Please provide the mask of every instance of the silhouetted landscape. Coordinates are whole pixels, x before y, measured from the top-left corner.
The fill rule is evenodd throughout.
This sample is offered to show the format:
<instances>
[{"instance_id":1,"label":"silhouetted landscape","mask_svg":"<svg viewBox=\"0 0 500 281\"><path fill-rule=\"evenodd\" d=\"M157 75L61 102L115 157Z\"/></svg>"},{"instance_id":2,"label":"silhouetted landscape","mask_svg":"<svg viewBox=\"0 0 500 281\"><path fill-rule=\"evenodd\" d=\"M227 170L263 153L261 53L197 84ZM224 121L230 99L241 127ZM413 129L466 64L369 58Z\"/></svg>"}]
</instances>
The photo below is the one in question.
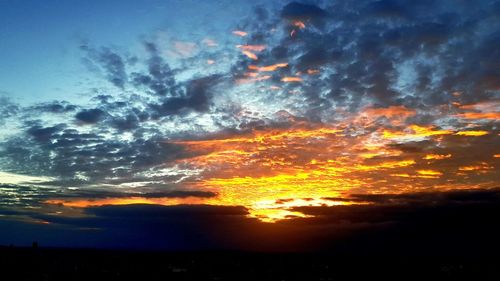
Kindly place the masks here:
<instances>
[{"instance_id":1,"label":"silhouetted landscape","mask_svg":"<svg viewBox=\"0 0 500 281\"><path fill-rule=\"evenodd\" d=\"M3 247L0 251L0 258L3 280L97 280L160 280L336 280L345 280L363 278L376 278L406 280L497 280L500 275L499 259L463 257L407 257L339 255L322 253L268 253L219 251L185 252L159 252L96 250L86 249L40 249Z\"/></svg>"}]
</instances>

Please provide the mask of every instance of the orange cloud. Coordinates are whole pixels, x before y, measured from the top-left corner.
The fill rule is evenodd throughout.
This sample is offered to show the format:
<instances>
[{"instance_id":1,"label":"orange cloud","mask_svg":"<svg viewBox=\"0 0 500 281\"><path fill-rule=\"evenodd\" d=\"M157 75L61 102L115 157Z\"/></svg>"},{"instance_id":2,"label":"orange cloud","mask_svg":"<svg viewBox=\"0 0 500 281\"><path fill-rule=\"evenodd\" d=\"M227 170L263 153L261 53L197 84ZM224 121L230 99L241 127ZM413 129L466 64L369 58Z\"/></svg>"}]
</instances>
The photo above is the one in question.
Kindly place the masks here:
<instances>
[{"instance_id":1,"label":"orange cloud","mask_svg":"<svg viewBox=\"0 0 500 281\"><path fill-rule=\"evenodd\" d=\"M319 74L320 72L319 70L315 69L308 69L307 72L307 74L312 75Z\"/></svg>"},{"instance_id":2,"label":"orange cloud","mask_svg":"<svg viewBox=\"0 0 500 281\"><path fill-rule=\"evenodd\" d=\"M477 165L461 166L457 169L460 171L481 171L490 170L494 168L494 167L485 162L482 162Z\"/></svg>"},{"instance_id":3,"label":"orange cloud","mask_svg":"<svg viewBox=\"0 0 500 281\"><path fill-rule=\"evenodd\" d=\"M453 156L450 154L428 154L422 159L429 160L440 160L450 158Z\"/></svg>"},{"instance_id":4,"label":"orange cloud","mask_svg":"<svg viewBox=\"0 0 500 281\"><path fill-rule=\"evenodd\" d=\"M292 25L301 29L304 29L306 27L305 24L301 21L295 20L297 21L293 21L292 24Z\"/></svg>"},{"instance_id":5,"label":"orange cloud","mask_svg":"<svg viewBox=\"0 0 500 281\"><path fill-rule=\"evenodd\" d=\"M464 105L459 106L460 109L468 111L468 112L461 113L453 115L454 116L460 118L474 120L486 119L487 120L500 120L500 100L495 100L493 101L489 101L472 104Z\"/></svg>"},{"instance_id":6,"label":"orange cloud","mask_svg":"<svg viewBox=\"0 0 500 281\"><path fill-rule=\"evenodd\" d=\"M301 82L303 81L302 78L298 77L284 77L280 80L283 82Z\"/></svg>"},{"instance_id":7,"label":"orange cloud","mask_svg":"<svg viewBox=\"0 0 500 281\"><path fill-rule=\"evenodd\" d=\"M260 52L266 49L266 45L237 45L236 47L243 50L255 52Z\"/></svg>"},{"instance_id":8,"label":"orange cloud","mask_svg":"<svg viewBox=\"0 0 500 281\"><path fill-rule=\"evenodd\" d=\"M263 66L259 67L260 66L250 65L249 64L248 69L257 71L262 72L271 72L275 71L279 68L283 68L288 66L288 63L280 63L276 64L267 66Z\"/></svg>"},{"instance_id":9,"label":"orange cloud","mask_svg":"<svg viewBox=\"0 0 500 281\"><path fill-rule=\"evenodd\" d=\"M500 112L468 112L466 113L452 115L459 118L470 119L483 119L500 120Z\"/></svg>"},{"instance_id":10,"label":"orange cloud","mask_svg":"<svg viewBox=\"0 0 500 281\"><path fill-rule=\"evenodd\" d=\"M442 130L438 129L434 126L428 126L410 125L408 130L399 131L389 130L383 130L383 137L389 139L403 139L420 138L424 138L433 136L448 135L453 134L453 132L449 130Z\"/></svg>"},{"instance_id":11,"label":"orange cloud","mask_svg":"<svg viewBox=\"0 0 500 281\"><path fill-rule=\"evenodd\" d=\"M245 37L248 33L243 31L237 30L236 30L232 32L234 35L242 37Z\"/></svg>"},{"instance_id":12,"label":"orange cloud","mask_svg":"<svg viewBox=\"0 0 500 281\"><path fill-rule=\"evenodd\" d=\"M251 52L246 50L242 50L242 53L249 58L253 60L258 60L258 59L257 55Z\"/></svg>"}]
</instances>

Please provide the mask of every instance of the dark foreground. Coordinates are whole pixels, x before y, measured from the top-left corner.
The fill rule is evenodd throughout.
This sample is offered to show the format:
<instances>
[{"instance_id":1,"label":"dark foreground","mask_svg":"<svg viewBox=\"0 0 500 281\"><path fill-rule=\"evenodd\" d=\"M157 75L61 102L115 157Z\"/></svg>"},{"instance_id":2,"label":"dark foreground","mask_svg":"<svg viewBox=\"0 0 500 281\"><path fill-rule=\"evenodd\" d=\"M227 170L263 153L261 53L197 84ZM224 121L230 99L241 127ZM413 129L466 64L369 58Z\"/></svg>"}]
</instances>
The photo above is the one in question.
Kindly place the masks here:
<instances>
[{"instance_id":1,"label":"dark foreground","mask_svg":"<svg viewBox=\"0 0 500 281\"><path fill-rule=\"evenodd\" d=\"M500 280L500 260L493 258L411 257L390 257L356 256L309 253L283 253L279 254L238 252L183 252L177 253L110 251L98 250L36 249L26 248L0 248L0 263L1 273L0 280L171 280L337 280L358 279L363 277L376 278L407 280Z\"/></svg>"}]
</instances>

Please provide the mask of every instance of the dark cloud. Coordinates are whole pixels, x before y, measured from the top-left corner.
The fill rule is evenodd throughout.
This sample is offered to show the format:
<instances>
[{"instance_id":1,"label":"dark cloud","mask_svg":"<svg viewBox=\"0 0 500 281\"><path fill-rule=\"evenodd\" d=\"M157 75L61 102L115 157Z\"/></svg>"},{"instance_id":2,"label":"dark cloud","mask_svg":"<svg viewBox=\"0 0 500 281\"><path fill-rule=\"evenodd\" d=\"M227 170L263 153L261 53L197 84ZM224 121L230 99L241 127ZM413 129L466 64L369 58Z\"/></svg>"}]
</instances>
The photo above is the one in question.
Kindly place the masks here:
<instances>
[{"instance_id":1,"label":"dark cloud","mask_svg":"<svg viewBox=\"0 0 500 281\"><path fill-rule=\"evenodd\" d=\"M465 103L494 98L497 91L496 59L484 59L500 57L492 48L497 40L495 29L483 27L499 25L492 15L492 4L487 1L480 1L474 6L467 3L420 1L414 3L394 0L377 1L368 1L324 3L322 7L294 2L284 6L279 15L288 20L301 19L305 21L306 29L295 30L295 36L284 36L278 44L270 46L271 52L260 54L259 59L263 65L274 64L276 60L289 62L289 68L275 72L280 76L316 69L327 74L314 77L313 87L307 83L286 85L302 92L307 100L293 113L305 115L313 120L325 119L321 116L336 106L348 106L354 113L362 102L370 101L381 106L402 105L419 108L450 103L450 93L457 91L465 92L459 99ZM253 33L262 33L272 38L272 34L267 34L264 26L255 26ZM321 18L323 28L308 27L310 19L314 27L316 18ZM241 61L242 69L246 68L245 62ZM400 88L401 83L406 83L405 89ZM291 27L285 22L289 34ZM410 73L415 76L404 76Z\"/></svg>"},{"instance_id":2,"label":"dark cloud","mask_svg":"<svg viewBox=\"0 0 500 281\"><path fill-rule=\"evenodd\" d=\"M149 104L154 113L152 113L152 117L156 119L164 116L179 115L193 111L198 112L205 112L209 109L211 102L213 88L221 81L222 75L214 75L198 78L194 78L183 83L175 81L175 71L171 69L158 52L158 47L153 42L145 42L145 47L151 57L146 61L147 69L147 73L135 72L131 74L132 79L135 87L139 89L144 89L150 94L161 97L158 104L157 102Z\"/></svg>"},{"instance_id":3,"label":"dark cloud","mask_svg":"<svg viewBox=\"0 0 500 281\"><path fill-rule=\"evenodd\" d=\"M99 247L109 248L186 250L187 249L204 249L219 248L218 241L223 235L229 241L234 240L231 236L235 234L238 227L245 220L246 208L229 206L187 205L169 206L147 205L127 205L125 206L106 206L90 208L85 211L91 216L80 218L73 218L49 216L38 216L37 219L41 219L69 229L99 229L99 232L86 232L87 236L92 234L95 245ZM39 241L47 244L48 240ZM116 240L117 235L122 238ZM221 230L225 231L216 235ZM80 244L83 241L75 241ZM213 227L213 231L208 230ZM79 232L75 231L77 236Z\"/></svg>"},{"instance_id":4,"label":"dark cloud","mask_svg":"<svg viewBox=\"0 0 500 281\"><path fill-rule=\"evenodd\" d=\"M75 116L76 119L84 123L90 124L94 124L98 122L104 118L105 114L103 110L96 108L93 109L83 110L77 113Z\"/></svg>"},{"instance_id":5,"label":"dark cloud","mask_svg":"<svg viewBox=\"0 0 500 281\"><path fill-rule=\"evenodd\" d=\"M190 155L179 145L166 143L161 134L155 134L147 139L139 137L129 142L112 139L107 139L102 136L99 130L93 133L82 133L75 129L69 128L62 124L56 126L44 127L36 124L28 128L28 134L32 138L18 137L10 138L2 143L3 150L1 155L3 169L14 170L31 174L56 176L63 180L69 180L78 175L84 176L86 183L110 177L122 177L129 178L138 172Z\"/></svg>"},{"instance_id":6,"label":"dark cloud","mask_svg":"<svg viewBox=\"0 0 500 281\"><path fill-rule=\"evenodd\" d=\"M85 211L90 214L102 217L116 218L125 217L123 218L140 217L149 217L164 218L179 219L177 218L187 219L192 216L197 217L224 216L242 216L248 213L244 207L232 206L191 205L162 206L156 205L139 205L129 205L125 207L119 206L106 206L89 208Z\"/></svg>"},{"instance_id":7,"label":"dark cloud","mask_svg":"<svg viewBox=\"0 0 500 281\"><path fill-rule=\"evenodd\" d=\"M217 196L217 193L208 191L186 190L172 190L174 191L162 192L156 192L140 194L140 196L148 198L185 198L190 197L209 198Z\"/></svg>"},{"instance_id":8,"label":"dark cloud","mask_svg":"<svg viewBox=\"0 0 500 281\"><path fill-rule=\"evenodd\" d=\"M157 46L151 42L145 42L144 44L146 49L150 55L150 57L147 61L147 73L135 72L131 74L133 84L137 87L146 89L151 94L163 97L167 96L170 97L174 97L178 96L179 87L177 85L175 78L175 73L159 54Z\"/></svg>"},{"instance_id":9,"label":"dark cloud","mask_svg":"<svg viewBox=\"0 0 500 281\"><path fill-rule=\"evenodd\" d=\"M159 198L211 198L217 196L215 192L199 190L183 190L167 185L147 186L138 186L132 189L125 191L123 189L95 187L86 187L84 182L76 182L65 181L61 182L31 183L27 182L22 184L0 184L0 214L8 215L9 213L25 215L34 214L37 212L16 211L15 208L28 209L35 207L43 207L47 200L51 200L86 199L90 200L101 199L115 199L137 197L152 199ZM76 189L67 189L64 185L81 186Z\"/></svg>"},{"instance_id":10,"label":"dark cloud","mask_svg":"<svg viewBox=\"0 0 500 281\"><path fill-rule=\"evenodd\" d=\"M77 198L102 199L103 198L127 198L131 197L154 198L186 198L190 197L209 198L217 196L217 193L208 191L196 190L169 190L169 187L160 187L152 188L142 187L138 186L132 191L125 192L122 190L115 190L109 189L105 190L96 188L82 188L75 190L69 190L63 189L59 192L55 192L49 195L47 195L45 199L58 198L58 199Z\"/></svg>"},{"instance_id":11,"label":"dark cloud","mask_svg":"<svg viewBox=\"0 0 500 281\"><path fill-rule=\"evenodd\" d=\"M19 112L20 108L17 104L13 103L9 98L5 97L0 97L0 125L3 125L6 119L11 117L15 115Z\"/></svg>"},{"instance_id":12,"label":"dark cloud","mask_svg":"<svg viewBox=\"0 0 500 281\"><path fill-rule=\"evenodd\" d=\"M314 5L304 4L296 2L291 2L283 7L281 14L282 17L290 19L305 20L312 20L320 18L326 17L327 15L326 11Z\"/></svg>"},{"instance_id":13,"label":"dark cloud","mask_svg":"<svg viewBox=\"0 0 500 281\"><path fill-rule=\"evenodd\" d=\"M346 227L360 231L355 236L345 237L339 241L331 241L330 246L342 252L357 251L367 253L384 253L390 255L408 256L428 254L435 256L463 256L492 254L499 246L494 237L500 232L493 216L500 208L499 194L498 190L481 191L467 191L397 195L365 196L359 197L377 204L364 206L320 207L300 207L296 209L316 217L316 219L304 220L303 224L316 225L326 231L324 239L330 234L325 225L337 225L337 230Z\"/></svg>"},{"instance_id":14,"label":"dark cloud","mask_svg":"<svg viewBox=\"0 0 500 281\"><path fill-rule=\"evenodd\" d=\"M87 56L84 60L91 70L95 69L96 65L101 68L108 81L117 87L123 89L127 82L128 78L126 70L126 64L124 60L120 55L109 48L105 48L95 49L91 47L86 44L83 44L79 47L86 52Z\"/></svg>"},{"instance_id":15,"label":"dark cloud","mask_svg":"<svg viewBox=\"0 0 500 281\"><path fill-rule=\"evenodd\" d=\"M193 111L198 112L206 112L209 110L213 93L213 89L221 80L220 74L211 76L190 80L185 87L185 90L181 96L175 97L167 98L160 104L151 104L152 109L156 111L159 116L176 115Z\"/></svg>"},{"instance_id":16,"label":"dark cloud","mask_svg":"<svg viewBox=\"0 0 500 281\"><path fill-rule=\"evenodd\" d=\"M32 136L36 141L41 142L46 142L52 139L53 136L57 133L64 129L65 125L66 124L60 124L60 125L49 127L43 127L39 125L36 125L32 127L27 130L28 135Z\"/></svg>"},{"instance_id":17,"label":"dark cloud","mask_svg":"<svg viewBox=\"0 0 500 281\"><path fill-rule=\"evenodd\" d=\"M126 131L134 129L139 127L140 121L140 119L135 114L131 113L123 117L115 117L111 122L112 126L119 130L120 131Z\"/></svg>"},{"instance_id":18,"label":"dark cloud","mask_svg":"<svg viewBox=\"0 0 500 281\"><path fill-rule=\"evenodd\" d=\"M77 106L64 101L52 101L54 102L44 103L38 104L32 107L33 110L37 110L41 112L54 113L65 113L75 111L77 108Z\"/></svg>"},{"instance_id":19,"label":"dark cloud","mask_svg":"<svg viewBox=\"0 0 500 281\"><path fill-rule=\"evenodd\" d=\"M366 9L367 9L366 13L379 17L396 18L406 18L411 14L406 5L400 1L394 0L381 0L368 3Z\"/></svg>"},{"instance_id":20,"label":"dark cloud","mask_svg":"<svg viewBox=\"0 0 500 281\"><path fill-rule=\"evenodd\" d=\"M24 214L15 208L19 207L24 208L32 206L38 206L41 200L43 191L34 186L28 185L1 184L0 185L0 214L7 215L13 215Z\"/></svg>"}]
</instances>

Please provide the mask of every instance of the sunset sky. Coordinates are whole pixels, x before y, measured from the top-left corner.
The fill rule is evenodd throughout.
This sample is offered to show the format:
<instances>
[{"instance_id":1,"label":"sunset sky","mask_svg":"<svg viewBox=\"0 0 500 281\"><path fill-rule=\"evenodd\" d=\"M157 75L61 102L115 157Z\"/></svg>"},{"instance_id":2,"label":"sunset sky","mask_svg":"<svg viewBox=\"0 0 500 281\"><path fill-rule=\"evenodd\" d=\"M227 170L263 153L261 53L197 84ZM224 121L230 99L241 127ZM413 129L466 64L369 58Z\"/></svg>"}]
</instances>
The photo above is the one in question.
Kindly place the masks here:
<instances>
[{"instance_id":1,"label":"sunset sky","mask_svg":"<svg viewBox=\"0 0 500 281\"><path fill-rule=\"evenodd\" d=\"M384 207L460 205L468 195L497 198L500 179L500 1L433 1L375 0L345 1L183 1L179 0L117 1L6 1L0 1L0 230L0 244L29 245L35 239L46 245L72 247L115 247L185 249L210 247L229 248L282 249L316 238L319 232L345 234L396 220ZM282 243L278 242L282 233L294 233Z\"/></svg>"}]
</instances>

